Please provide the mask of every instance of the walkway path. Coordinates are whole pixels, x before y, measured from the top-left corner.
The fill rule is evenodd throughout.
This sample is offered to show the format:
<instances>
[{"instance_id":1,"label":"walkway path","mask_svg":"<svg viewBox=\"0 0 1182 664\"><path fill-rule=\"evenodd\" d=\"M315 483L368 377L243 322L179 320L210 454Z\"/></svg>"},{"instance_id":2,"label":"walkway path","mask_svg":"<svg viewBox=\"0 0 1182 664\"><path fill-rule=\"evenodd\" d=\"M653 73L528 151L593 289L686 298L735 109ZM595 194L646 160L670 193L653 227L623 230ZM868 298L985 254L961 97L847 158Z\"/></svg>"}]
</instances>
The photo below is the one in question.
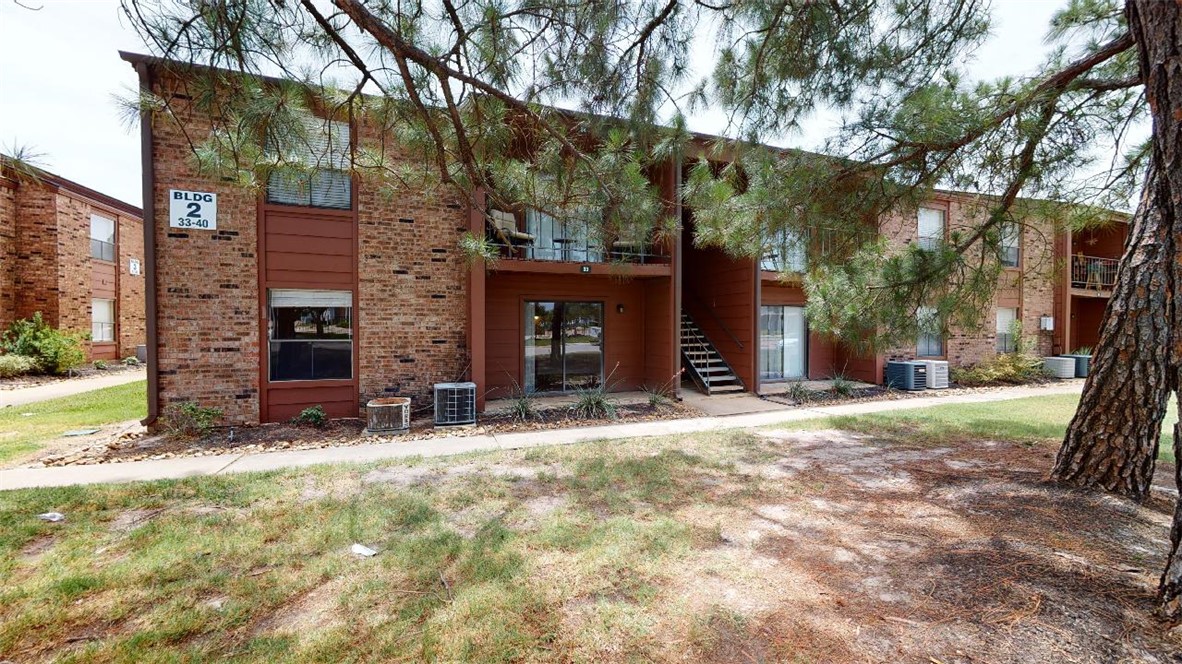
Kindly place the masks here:
<instances>
[{"instance_id":1,"label":"walkway path","mask_svg":"<svg viewBox=\"0 0 1182 664\"><path fill-rule=\"evenodd\" d=\"M70 396L103 388L121 385L146 379L146 372L141 369L83 378L67 379L44 384L7 390L0 390L0 408L28 404L56 398Z\"/></svg>"},{"instance_id":2,"label":"walkway path","mask_svg":"<svg viewBox=\"0 0 1182 664\"><path fill-rule=\"evenodd\" d=\"M709 417L619 424L593 427L474 436L461 436L415 441L382 443L310 450L266 452L91 465L0 470L0 490L36 487L178 478L237 472L259 471L334 463L367 462L414 457L435 457L482 451L526 448L638 437L683 434L705 431L759 427L835 415L855 415L929 407L940 404L993 402L1033 396L1078 393L1082 390L1082 380L1048 386L1018 387L994 391L772 411L725 417Z\"/></svg>"}]
</instances>

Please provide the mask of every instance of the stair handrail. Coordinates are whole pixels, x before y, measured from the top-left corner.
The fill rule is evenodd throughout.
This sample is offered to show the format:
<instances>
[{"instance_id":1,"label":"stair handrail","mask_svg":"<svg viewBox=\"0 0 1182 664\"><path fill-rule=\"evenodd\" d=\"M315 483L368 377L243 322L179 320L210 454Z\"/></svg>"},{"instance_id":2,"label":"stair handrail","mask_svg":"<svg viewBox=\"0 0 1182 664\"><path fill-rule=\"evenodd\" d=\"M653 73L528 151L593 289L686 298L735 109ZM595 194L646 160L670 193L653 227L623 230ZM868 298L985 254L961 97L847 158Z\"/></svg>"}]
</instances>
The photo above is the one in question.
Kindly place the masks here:
<instances>
[{"instance_id":1,"label":"stair handrail","mask_svg":"<svg viewBox=\"0 0 1182 664\"><path fill-rule=\"evenodd\" d=\"M701 309L705 310L708 314L731 339L740 349L744 349L745 347L741 340L733 333L717 315L712 308L707 306L697 297L691 297L692 301ZM705 332L703 329L702 333L705 337Z\"/></svg>"}]
</instances>

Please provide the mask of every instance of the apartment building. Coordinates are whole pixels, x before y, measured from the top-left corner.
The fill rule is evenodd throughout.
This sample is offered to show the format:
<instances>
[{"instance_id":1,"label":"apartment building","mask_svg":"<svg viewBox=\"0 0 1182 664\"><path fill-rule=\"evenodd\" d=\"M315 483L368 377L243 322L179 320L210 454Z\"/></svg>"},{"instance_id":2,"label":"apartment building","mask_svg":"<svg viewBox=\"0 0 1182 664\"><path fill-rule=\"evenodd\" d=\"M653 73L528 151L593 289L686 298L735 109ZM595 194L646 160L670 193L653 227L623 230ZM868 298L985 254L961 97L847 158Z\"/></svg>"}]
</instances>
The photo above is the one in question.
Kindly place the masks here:
<instances>
[{"instance_id":1,"label":"apartment building","mask_svg":"<svg viewBox=\"0 0 1182 664\"><path fill-rule=\"evenodd\" d=\"M584 223L527 209L497 209L486 201L468 202L424 190L385 197L329 159L299 184L273 176L261 194L196 173L185 146L212 126L187 100L169 62L124 52L146 90L171 100L171 114L150 114L142 125L145 190L148 308L150 419L170 404L190 400L221 408L230 422L280 421L318 403L332 416L355 416L370 398L396 394L424 400L438 381L471 380L477 384L478 403L520 390L555 394L603 384L614 390L659 389L765 393L785 390L789 381L843 376L881 383L884 361L893 355L944 358L957 365L976 362L1012 345L1008 321L1019 318L1030 331L1056 316L1055 247L1049 224L1025 223L1007 235L1007 263L987 331L919 338L913 346L878 355L862 355L808 329L800 280L790 276L808 269L804 242L839 251L849 239L819 232L812 238L777 237L762 260L734 258L715 248L693 246L694 216L678 195L691 158L660 165L647 174L682 225L679 235L595 238ZM917 212L884 219L877 230L898 246L938 241L976 212L971 195L943 192ZM375 127L328 123L324 143L346 146L379 139ZM466 232L487 238L497 251L495 263L472 265L458 247ZM1046 329L1037 342L1050 353L1053 332Z\"/></svg>"},{"instance_id":2,"label":"apartment building","mask_svg":"<svg viewBox=\"0 0 1182 664\"><path fill-rule=\"evenodd\" d=\"M141 209L46 171L21 165L4 156L0 162L0 328L39 312L50 325L89 336L88 351L91 359L112 360L136 355L137 346L145 344L145 289L142 214Z\"/></svg>"}]
</instances>

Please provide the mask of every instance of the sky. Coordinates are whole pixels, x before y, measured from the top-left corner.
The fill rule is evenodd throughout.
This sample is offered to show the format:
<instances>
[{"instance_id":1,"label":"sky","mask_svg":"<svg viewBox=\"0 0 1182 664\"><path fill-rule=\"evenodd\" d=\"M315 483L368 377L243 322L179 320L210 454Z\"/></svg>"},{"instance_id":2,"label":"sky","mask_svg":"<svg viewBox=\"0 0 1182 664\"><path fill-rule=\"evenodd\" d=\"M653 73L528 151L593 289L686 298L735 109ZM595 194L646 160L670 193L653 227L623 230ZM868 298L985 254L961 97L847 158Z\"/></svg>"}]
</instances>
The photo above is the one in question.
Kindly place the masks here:
<instances>
[{"instance_id":1,"label":"sky","mask_svg":"<svg viewBox=\"0 0 1182 664\"><path fill-rule=\"evenodd\" d=\"M0 0L0 151L10 155L18 145L41 154L38 164L51 172L135 205L141 205L140 141L138 127L126 127L114 97L133 92L139 81L130 64L121 60L117 51L148 52L120 10L118 0L5 0ZM994 34L968 66L971 77L983 79L1032 72L1047 52L1042 39L1051 16L1067 0L993 0ZM798 136L786 137L784 144L806 148L818 147L831 121L819 117ZM722 117L716 113L690 118L690 129L713 134L722 128Z\"/></svg>"}]
</instances>

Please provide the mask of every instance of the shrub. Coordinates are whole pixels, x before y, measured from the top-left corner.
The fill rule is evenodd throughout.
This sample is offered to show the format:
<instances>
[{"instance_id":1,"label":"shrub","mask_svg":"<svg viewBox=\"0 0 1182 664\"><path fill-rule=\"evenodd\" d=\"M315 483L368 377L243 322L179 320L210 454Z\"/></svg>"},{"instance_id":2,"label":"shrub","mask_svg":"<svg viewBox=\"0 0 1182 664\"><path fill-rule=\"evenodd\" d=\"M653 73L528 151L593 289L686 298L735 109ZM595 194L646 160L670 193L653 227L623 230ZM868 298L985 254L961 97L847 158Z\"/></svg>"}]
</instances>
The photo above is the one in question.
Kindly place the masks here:
<instances>
[{"instance_id":1,"label":"shrub","mask_svg":"<svg viewBox=\"0 0 1182 664\"><path fill-rule=\"evenodd\" d=\"M642 390L646 393L648 405L653 408L664 408L672 403L672 399L667 390L659 388L651 388L646 385Z\"/></svg>"},{"instance_id":2,"label":"shrub","mask_svg":"<svg viewBox=\"0 0 1182 664\"><path fill-rule=\"evenodd\" d=\"M104 370L108 369L108 364L105 360L101 359L97 359L92 363L95 369L100 370Z\"/></svg>"},{"instance_id":3,"label":"shrub","mask_svg":"<svg viewBox=\"0 0 1182 664\"><path fill-rule=\"evenodd\" d=\"M959 385L970 387L1003 384L1021 384L1039 380L1046 377L1041 358L1021 353L998 354L995 358L967 367L950 369L950 378Z\"/></svg>"},{"instance_id":4,"label":"shrub","mask_svg":"<svg viewBox=\"0 0 1182 664\"><path fill-rule=\"evenodd\" d=\"M297 416L292 419L293 424L304 425L308 425L316 427L320 427L327 423L328 418L321 404L303 409Z\"/></svg>"},{"instance_id":5,"label":"shrub","mask_svg":"<svg viewBox=\"0 0 1182 664\"><path fill-rule=\"evenodd\" d=\"M608 388L604 383L596 387L577 390L575 403L570 407L572 412L579 418L588 419L601 419L606 418L615 419L617 414L615 401L608 397Z\"/></svg>"},{"instance_id":6,"label":"shrub","mask_svg":"<svg viewBox=\"0 0 1182 664\"><path fill-rule=\"evenodd\" d=\"M211 430L214 425L223 417L223 410L212 407L201 407L197 402L185 402L169 406L164 415L164 425L167 431L174 435L189 437L203 435Z\"/></svg>"},{"instance_id":7,"label":"shrub","mask_svg":"<svg viewBox=\"0 0 1182 664\"><path fill-rule=\"evenodd\" d=\"M792 400L798 403L805 403L811 400L812 396L812 392L801 382L793 382L787 393Z\"/></svg>"},{"instance_id":8,"label":"shrub","mask_svg":"<svg viewBox=\"0 0 1182 664\"><path fill-rule=\"evenodd\" d=\"M125 366L132 367L138 366L141 364L137 357L133 356L128 357L123 359L122 362Z\"/></svg>"},{"instance_id":9,"label":"shrub","mask_svg":"<svg viewBox=\"0 0 1182 664\"><path fill-rule=\"evenodd\" d=\"M6 355L0 355L0 378L10 378L30 373L36 370L36 364L32 358L19 355L8 354Z\"/></svg>"},{"instance_id":10,"label":"shrub","mask_svg":"<svg viewBox=\"0 0 1182 664\"><path fill-rule=\"evenodd\" d=\"M1075 355L1092 355L1092 348L1088 346L1082 346L1069 353Z\"/></svg>"},{"instance_id":11,"label":"shrub","mask_svg":"<svg viewBox=\"0 0 1182 664\"><path fill-rule=\"evenodd\" d=\"M855 393L854 383L842 374L834 374L833 379L832 390L835 395L843 397L850 397Z\"/></svg>"},{"instance_id":12,"label":"shrub","mask_svg":"<svg viewBox=\"0 0 1182 664\"><path fill-rule=\"evenodd\" d=\"M44 322L41 312L36 312L31 319L24 319L13 322L5 333L0 338L0 349L8 354L24 356L32 359L38 372L53 374L61 374L83 363L86 359L80 335L60 331Z\"/></svg>"}]
</instances>

